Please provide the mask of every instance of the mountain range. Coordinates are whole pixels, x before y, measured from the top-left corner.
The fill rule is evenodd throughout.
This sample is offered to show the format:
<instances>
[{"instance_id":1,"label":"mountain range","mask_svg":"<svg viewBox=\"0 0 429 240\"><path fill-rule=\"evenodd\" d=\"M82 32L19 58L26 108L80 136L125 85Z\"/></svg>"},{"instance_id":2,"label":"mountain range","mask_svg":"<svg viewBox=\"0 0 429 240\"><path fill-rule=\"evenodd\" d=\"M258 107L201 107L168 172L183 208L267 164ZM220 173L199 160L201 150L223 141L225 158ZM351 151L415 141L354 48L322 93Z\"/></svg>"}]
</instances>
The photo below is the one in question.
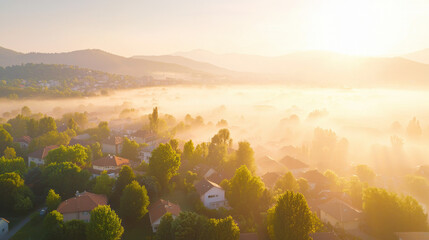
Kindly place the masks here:
<instances>
[{"instance_id":1,"label":"mountain range","mask_svg":"<svg viewBox=\"0 0 429 240\"><path fill-rule=\"evenodd\" d=\"M0 66L8 66L29 63L61 64L72 65L111 73L136 76L149 75L190 79L194 82L207 82L215 79L219 82L283 83L297 85L324 86L377 87L400 87L405 86L410 87L429 86L429 49L407 55L395 57L366 57L352 56L324 51L313 51L297 52L275 57L240 54L217 54L203 50L195 50L187 52L178 52L170 55L154 56L136 56L129 58L116 55L100 50L92 49L61 53L21 53L0 47Z\"/></svg>"}]
</instances>

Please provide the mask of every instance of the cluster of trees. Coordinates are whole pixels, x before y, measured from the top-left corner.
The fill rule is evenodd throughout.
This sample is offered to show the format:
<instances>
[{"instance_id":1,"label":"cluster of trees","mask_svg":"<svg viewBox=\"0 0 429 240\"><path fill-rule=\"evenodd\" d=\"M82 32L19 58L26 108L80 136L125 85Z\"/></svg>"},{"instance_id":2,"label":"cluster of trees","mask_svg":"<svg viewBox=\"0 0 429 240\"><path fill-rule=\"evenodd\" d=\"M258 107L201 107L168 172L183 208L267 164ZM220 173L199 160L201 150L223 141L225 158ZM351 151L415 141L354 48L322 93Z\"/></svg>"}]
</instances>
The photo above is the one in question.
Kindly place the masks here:
<instances>
[{"instance_id":1,"label":"cluster of trees","mask_svg":"<svg viewBox=\"0 0 429 240\"><path fill-rule=\"evenodd\" d=\"M207 218L207 217L191 212L181 212L177 218L173 219L172 214L167 214L162 217L161 221L156 233L155 238L157 240L186 240L190 239L203 240L239 240L240 231L237 225L230 216L222 219Z\"/></svg>"},{"instance_id":2,"label":"cluster of trees","mask_svg":"<svg viewBox=\"0 0 429 240\"><path fill-rule=\"evenodd\" d=\"M90 214L90 220L88 224L80 220L73 220L65 222L63 220L63 215L55 210L48 213L44 220L44 230L45 235L43 239L50 240L64 239L69 240L79 239L84 240L97 240L101 239L110 240L120 240L124 230L121 219L118 216L107 204L102 206L99 206L93 209Z\"/></svg>"}]
</instances>

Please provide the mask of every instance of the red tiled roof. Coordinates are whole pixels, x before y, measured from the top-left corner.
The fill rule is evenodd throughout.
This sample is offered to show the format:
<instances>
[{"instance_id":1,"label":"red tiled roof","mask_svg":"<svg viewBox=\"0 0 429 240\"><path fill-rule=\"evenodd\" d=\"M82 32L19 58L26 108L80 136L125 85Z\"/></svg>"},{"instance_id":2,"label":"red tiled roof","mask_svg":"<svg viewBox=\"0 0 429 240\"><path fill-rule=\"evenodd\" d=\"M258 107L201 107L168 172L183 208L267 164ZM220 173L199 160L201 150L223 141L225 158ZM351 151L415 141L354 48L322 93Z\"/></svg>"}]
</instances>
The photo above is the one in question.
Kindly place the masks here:
<instances>
[{"instance_id":1,"label":"red tiled roof","mask_svg":"<svg viewBox=\"0 0 429 240\"><path fill-rule=\"evenodd\" d=\"M22 136L22 137L16 140L16 142L21 142L25 143L30 144L31 140L31 137L29 136Z\"/></svg>"},{"instance_id":2,"label":"red tiled roof","mask_svg":"<svg viewBox=\"0 0 429 240\"><path fill-rule=\"evenodd\" d=\"M123 158L112 155L109 155L102 158L96 160L92 162L92 165L95 166L120 166L129 164L131 162L127 159Z\"/></svg>"},{"instance_id":3,"label":"red tiled roof","mask_svg":"<svg viewBox=\"0 0 429 240\"><path fill-rule=\"evenodd\" d=\"M70 198L62 202L57 209L57 211L63 214L65 213L84 212L88 212L100 205L107 205L107 197L104 195L96 194L88 192L84 192L72 198Z\"/></svg>"},{"instance_id":4,"label":"red tiled roof","mask_svg":"<svg viewBox=\"0 0 429 240\"><path fill-rule=\"evenodd\" d=\"M59 147L56 145L50 145L52 146L47 146L43 148L29 154L28 157L36 158L40 159L44 159L47 156L48 152L57 148Z\"/></svg>"},{"instance_id":5,"label":"red tiled roof","mask_svg":"<svg viewBox=\"0 0 429 240\"><path fill-rule=\"evenodd\" d=\"M171 213L172 215L177 217L180 213L181 211L180 206L172 203L168 201L160 199L156 202L150 205L149 210L148 210L151 222L155 222L167 213Z\"/></svg>"}]
</instances>

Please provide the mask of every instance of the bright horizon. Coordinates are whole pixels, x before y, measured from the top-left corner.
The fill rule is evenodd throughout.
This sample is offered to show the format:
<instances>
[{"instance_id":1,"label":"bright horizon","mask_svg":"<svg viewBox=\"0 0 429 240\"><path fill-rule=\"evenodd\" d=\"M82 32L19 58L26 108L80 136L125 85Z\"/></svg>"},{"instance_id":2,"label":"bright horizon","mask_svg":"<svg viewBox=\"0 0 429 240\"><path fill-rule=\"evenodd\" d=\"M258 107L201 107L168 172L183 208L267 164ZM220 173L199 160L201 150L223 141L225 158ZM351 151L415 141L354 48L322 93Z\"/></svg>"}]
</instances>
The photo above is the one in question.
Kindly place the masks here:
<instances>
[{"instance_id":1,"label":"bright horizon","mask_svg":"<svg viewBox=\"0 0 429 240\"><path fill-rule=\"evenodd\" d=\"M153 2L149 1L129 1L125 4L114 1L95 1L87 2L82 0L62 2L45 0L36 4L23 1L3 1L0 5L0 46L22 52L65 52L83 49L100 49L116 54L129 57L136 55L160 55L196 49L202 49L217 53L242 53L255 55L276 56L298 51L317 50L331 51L352 55L385 56L394 56L429 48L429 31L425 23L429 22L429 1L419 0L396 0L354 1L334 0L322 1L314 0L294 1L290 0L248 1L240 0L232 2L224 0L203 3L192 0L176 2L166 0Z\"/></svg>"}]
</instances>

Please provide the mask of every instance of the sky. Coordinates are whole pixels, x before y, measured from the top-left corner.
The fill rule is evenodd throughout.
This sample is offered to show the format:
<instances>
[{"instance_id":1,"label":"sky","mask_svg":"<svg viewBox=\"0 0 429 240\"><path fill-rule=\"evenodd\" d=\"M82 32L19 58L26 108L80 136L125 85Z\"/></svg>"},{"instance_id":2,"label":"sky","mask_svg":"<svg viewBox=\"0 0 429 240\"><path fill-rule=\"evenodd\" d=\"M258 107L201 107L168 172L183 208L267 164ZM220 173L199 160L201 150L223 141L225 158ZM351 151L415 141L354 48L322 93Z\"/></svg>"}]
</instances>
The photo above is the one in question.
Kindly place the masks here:
<instances>
[{"instance_id":1,"label":"sky","mask_svg":"<svg viewBox=\"0 0 429 240\"><path fill-rule=\"evenodd\" d=\"M0 46L22 52L63 52L84 49L100 49L127 57L135 55L159 55L196 49L203 49L219 53L240 53L275 56L297 51L314 50L325 50L354 55L385 56L392 56L429 48L429 0L226 0L124 0L120 1L104 0L77 0L69 1L47 0L0 0Z\"/></svg>"}]
</instances>

